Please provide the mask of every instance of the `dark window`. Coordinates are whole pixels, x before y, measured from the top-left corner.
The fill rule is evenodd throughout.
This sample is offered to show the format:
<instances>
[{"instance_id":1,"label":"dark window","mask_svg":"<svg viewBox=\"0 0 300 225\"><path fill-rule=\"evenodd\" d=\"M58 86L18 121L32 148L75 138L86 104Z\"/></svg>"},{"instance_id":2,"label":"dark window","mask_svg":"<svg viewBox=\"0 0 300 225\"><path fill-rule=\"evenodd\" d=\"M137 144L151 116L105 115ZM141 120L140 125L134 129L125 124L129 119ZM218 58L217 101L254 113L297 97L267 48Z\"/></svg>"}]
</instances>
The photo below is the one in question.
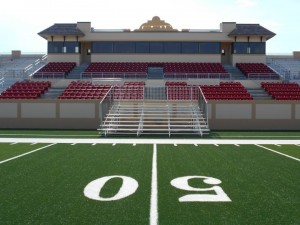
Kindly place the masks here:
<instances>
[{"instance_id":1,"label":"dark window","mask_svg":"<svg viewBox=\"0 0 300 225\"><path fill-rule=\"evenodd\" d=\"M114 45L114 52L117 53L134 53L135 51L135 43L133 42L115 42Z\"/></svg>"},{"instance_id":2,"label":"dark window","mask_svg":"<svg viewBox=\"0 0 300 225\"><path fill-rule=\"evenodd\" d=\"M183 42L182 45L182 53L199 53L199 43L197 42Z\"/></svg>"},{"instance_id":3,"label":"dark window","mask_svg":"<svg viewBox=\"0 0 300 225\"><path fill-rule=\"evenodd\" d=\"M199 45L199 52L202 54L220 54L220 43L218 42L200 42Z\"/></svg>"},{"instance_id":4,"label":"dark window","mask_svg":"<svg viewBox=\"0 0 300 225\"><path fill-rule=\"evenodd\" d=\"M48 42L48 53L63 53L63 43L65 42Z\"/></svg>"},{"instance_id":5,"label":"dark window","mask_svg":"<svg viewBox=\"0 0 300 225\"><path fill-rule=\"evenodd\" d=\"M181 43L179 42L165 42L164 45L164 53L181 53Z\"/></svg>"},{"instance_id":6,"label":"dark window","mask_svg":"<svg viewBox=\"0 0 300 225\"><path fill-rule=\"evenodd\" d=\"M163 43L161 42L150 42L150 53L163 53L164 51L163 47Z\"/></svg>"},{"instance_id":7,"label":"dark window","mask_svg":"<svg viewBox=\"0 0 300 225\"><path fill-rule=\"evenodd\" d=\"M113 53L113 42L93 42L92 45L92 53Z\"/></svg>"},{"instance_id":8,"label":"dark window","mask_svg":"<svg viewBox=\"0 0 300 225\"><path fill-rule=\"evenodd\" d=\"M80 43L78 42L65 42L64 45L66 49L66 53L78 53L80 52L76 52L76 48L77 46L79 51L80 47L79 49L80 46Z\"/></svg>"},{"instance_id":9,"label":"dark window","mask_svg":"<svg viewBox=\"0 0 300 225\"><path fill-rule=\"evenodd\" d=\"M136 42L136 53L149 53L150 46L149 48L149 42Z\"/></svg>"},{"instance_id":10,"label":"dark window","mask_svg":"<svg viewBox=\"0 0 300 225\"><path fill-rule=\"evenodd\" d=\"M233 43L233 53L236 54L248 54L248 42L237 42Z\"/></svg>"},{"instance_id":11,"label":"dark window","mask_svg":"<svg viewBox=\"0 0 300 225\"><path fill-rule=\"evenodd\" d=\"M265 54L266 51L265 50L266 47L265 42L250 42L249 45L250 50L250 54Z\"/></svg>"}]
</instances>

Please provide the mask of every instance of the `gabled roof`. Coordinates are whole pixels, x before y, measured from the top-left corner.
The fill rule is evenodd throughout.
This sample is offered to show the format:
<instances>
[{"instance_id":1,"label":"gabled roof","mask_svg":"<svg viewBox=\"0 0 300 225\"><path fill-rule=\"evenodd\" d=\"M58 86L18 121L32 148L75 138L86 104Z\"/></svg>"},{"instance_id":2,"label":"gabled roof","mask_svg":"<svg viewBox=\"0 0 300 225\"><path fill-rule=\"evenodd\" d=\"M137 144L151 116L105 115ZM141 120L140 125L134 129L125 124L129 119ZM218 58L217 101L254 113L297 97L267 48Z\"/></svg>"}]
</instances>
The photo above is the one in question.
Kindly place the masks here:
<instances>
[{"instance_id":1,"label":"gabled roof","mask_svg":"<svg viewBox=\"0 0 300 225\"><path fill-rule=\"evenodd\" d=\"M73 24L55 24L52 26L38 33L39 35L43 37L48 36L62 35L65 36L69 35L76 36L84 36L84 33L77 28L77 24L75 23Z\"/></svg>"},{"instance_id":2,"label":"gabled roof","mask_svg":"<svg viewBox=\"0 0 300 225\"><path fill-rule=\"evenodd\" d=\"M231 32L230 31L229 36L248 36L253 35L262 36L266 36L269 38L271 38L275 36L276 34L263 27L258 24L237 24L235 29Z\"/></svg>"}]
</instances>

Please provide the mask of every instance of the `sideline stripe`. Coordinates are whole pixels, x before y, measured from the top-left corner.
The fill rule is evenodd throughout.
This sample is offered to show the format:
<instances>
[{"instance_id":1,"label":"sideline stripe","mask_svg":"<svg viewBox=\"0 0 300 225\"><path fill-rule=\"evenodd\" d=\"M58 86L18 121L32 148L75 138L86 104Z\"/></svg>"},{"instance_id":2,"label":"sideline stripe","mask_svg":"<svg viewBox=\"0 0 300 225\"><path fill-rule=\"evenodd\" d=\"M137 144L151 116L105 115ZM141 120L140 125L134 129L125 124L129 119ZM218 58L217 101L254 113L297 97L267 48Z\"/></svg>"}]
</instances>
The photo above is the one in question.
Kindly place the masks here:
<instances>
[{"instance_id":1,"label":"sideline stripe","mask_svg":"<svg viewBox=\"0 0 300 225\"><path fill-rule=\"evenodd\" d=\"M150 225L158 225L158 194L157 175L157 145L155 144L153 144L153 152L152 171L151 190L150 209Z\"/></svg>"},{"instance_id":2,"label":"sideline stripe","mask_svg":"<svg viewBox=\"0 0 300 225\"><path fill-rule=\"evenodd\" d=\"M300 162L300 159L296 158L286 154L282 153L266 147L256 144L256 146L259 146L257 147L263 148L270 151L284 156L295 160Z\"/></svg>"},{"instance_id":3,"label":"sideline stripe","mask_svg":"<svg viewBox=\"0 0 300 225\"><path fill-rule=\"evenodd\" d=\"M51 146L56 144L57 143L54 143L50 144L46 146L36 149L32 151L28 152L25 153L11 158L1 161L0 160L0 164L16 159L24 156L35 152L41 150L45 148L47 148Z\"/></svg>"}]
</instances>

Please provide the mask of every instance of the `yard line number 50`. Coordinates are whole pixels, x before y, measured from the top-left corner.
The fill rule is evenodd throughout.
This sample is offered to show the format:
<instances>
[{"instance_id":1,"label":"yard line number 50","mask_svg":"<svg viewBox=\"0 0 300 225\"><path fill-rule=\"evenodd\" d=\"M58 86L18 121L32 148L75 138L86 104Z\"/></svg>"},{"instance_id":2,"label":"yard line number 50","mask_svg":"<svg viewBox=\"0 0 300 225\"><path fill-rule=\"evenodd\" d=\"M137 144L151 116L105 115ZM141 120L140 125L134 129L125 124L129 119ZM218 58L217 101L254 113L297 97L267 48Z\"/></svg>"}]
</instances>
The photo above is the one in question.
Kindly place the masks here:
<instances>
[{"instance_id":1,"label":"yard line number 50","mask_svg":"<svg viewBox=\"0 0 300 225\"><path fill-rule=\"evenodd\" d=\"M185 176L173 179L170 183L172 186L178 189L187 191L190 193L182 196L177 200L180 202L230 202L231 200L228 196L219 185L222 183L219 179L211 177L203 176ZM87 198L99 201L115 201L120 200L129 196L135 193L138 188L138 182L134 178L126 176L116 175L111 176L107 176L99 178L90 182L84 189L84 194ZM114 196L110 197L101 197L101 190L109 180L118 178L116 179L122 179L122 184L118 192ZM199 188L190 186L189 181L195 179L200 180L205 184L211 186L207 188Z\"/></svg>"}]
</instances>

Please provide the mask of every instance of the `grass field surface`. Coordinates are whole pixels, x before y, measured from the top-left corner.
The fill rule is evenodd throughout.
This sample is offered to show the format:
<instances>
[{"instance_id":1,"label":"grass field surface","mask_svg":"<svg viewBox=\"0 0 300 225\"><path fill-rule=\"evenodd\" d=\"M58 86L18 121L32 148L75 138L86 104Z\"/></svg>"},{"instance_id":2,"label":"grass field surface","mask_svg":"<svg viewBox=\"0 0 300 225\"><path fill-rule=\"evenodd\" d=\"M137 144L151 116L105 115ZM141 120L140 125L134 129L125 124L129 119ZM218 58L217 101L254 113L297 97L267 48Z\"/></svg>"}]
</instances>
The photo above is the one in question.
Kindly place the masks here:
<instances>
[{"instance_id":1,"label":"grass field surface","mask_svg":"<svg viewBox=\"0 0 300 225\"><path fill-rule=\"evenodd\" d=\"M75 225L90 224L113 225L239 225L298 225L300 220L300 147L296 144L282 145L266 144L262 145L244 144L192 144L137 144L132 140L131 144L112 143L108 144L86 143L54 143L39 143L32 140L32 144L20 142L20 138L12 142L0 143L0 224L16 225L53 224Z\"/></svg>"}]
</instances>

